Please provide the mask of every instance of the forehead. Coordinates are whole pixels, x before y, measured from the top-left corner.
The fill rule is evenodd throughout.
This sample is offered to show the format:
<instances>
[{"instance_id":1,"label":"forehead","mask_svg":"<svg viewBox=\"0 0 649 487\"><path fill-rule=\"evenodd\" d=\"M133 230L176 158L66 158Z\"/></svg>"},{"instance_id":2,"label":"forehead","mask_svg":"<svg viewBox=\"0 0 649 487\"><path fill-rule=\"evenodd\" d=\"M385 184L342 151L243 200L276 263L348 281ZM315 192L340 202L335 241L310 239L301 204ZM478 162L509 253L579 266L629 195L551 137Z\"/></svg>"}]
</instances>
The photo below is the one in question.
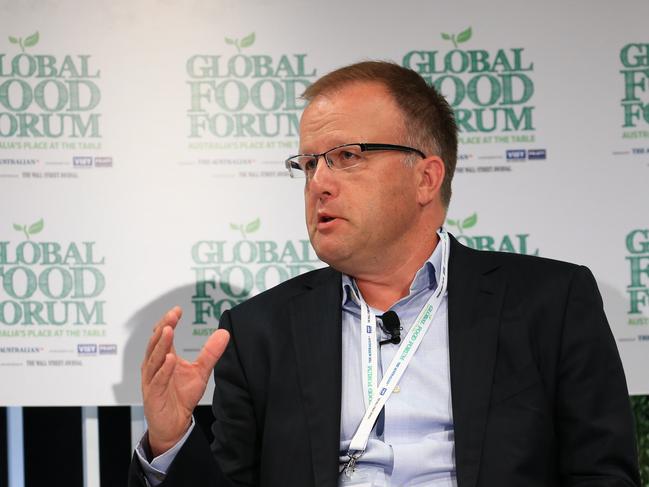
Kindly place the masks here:
<instances>
[{"instance_id":1,"label":"forehead","mask_svg":"<svg viewBox=\"0 0 649 487\"><path fill-rule=\"evenodd\" d=\"M321 152L340 144L359 142L397 143L401 137L404 125L402 114L392 96L382 84L370 82L358 82L346 85L337 90L316 96L309 104L303 113L300 125L300 152Z\"/></svg>"}]
</instances>

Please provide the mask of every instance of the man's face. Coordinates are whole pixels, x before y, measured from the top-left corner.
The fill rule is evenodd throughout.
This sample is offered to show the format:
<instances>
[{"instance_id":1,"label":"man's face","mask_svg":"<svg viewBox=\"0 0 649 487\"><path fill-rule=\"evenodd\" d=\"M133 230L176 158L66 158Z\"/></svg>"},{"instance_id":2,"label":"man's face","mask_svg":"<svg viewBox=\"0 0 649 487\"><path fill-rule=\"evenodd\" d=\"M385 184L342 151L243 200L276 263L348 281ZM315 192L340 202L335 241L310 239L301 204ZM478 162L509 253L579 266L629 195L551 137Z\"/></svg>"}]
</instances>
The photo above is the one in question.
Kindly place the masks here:
<instances>
[{"instance_id":1,"label":"man's face","mask_svg":"<svg viewBox=\"0 0 649 487\"><path fill-rule=\"evenodd\" d=\"M417 185L416 171L404 164L407 153L388 151L363 153L367 161L357 167L342 171L335 171L327 167L323 158L319 159L315 173L305 186L306 223L311 242L319 258L337 269L353 276L371 272L380 267L383 260L408 252L413 244L413 224L419 216L416 191ZM321 153L339 145L350 143L403 143L403 115L391 96L383 86L377 83L359 83L349 84L341 90L319 96L312 100L302 115L300 134L300 153Z\"/></svg>"}]
</instances>

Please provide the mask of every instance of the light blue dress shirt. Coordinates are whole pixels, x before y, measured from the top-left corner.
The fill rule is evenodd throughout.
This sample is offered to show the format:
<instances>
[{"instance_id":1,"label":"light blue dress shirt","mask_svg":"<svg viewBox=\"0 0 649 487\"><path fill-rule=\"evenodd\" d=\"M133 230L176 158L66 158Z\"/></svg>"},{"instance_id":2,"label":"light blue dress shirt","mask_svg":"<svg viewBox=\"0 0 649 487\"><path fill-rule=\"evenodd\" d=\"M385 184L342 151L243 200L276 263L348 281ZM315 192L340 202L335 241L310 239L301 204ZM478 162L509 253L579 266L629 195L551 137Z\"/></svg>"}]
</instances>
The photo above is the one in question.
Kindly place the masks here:
<instances>
[{"instance_id":1,"label":"light blue dress shirt","mask_svg":"<svg viewBox=\"0 0 649 487\"><path fill-rule=\"evenodd\" d=\"M365 452L358 462L362 466L373 466L383 470L391 487L416 486L457 487L455 471L454 435L451 402L448 342L447 295L443 300L426 335L398 385L398 390L389 399L372 432ZM352 291L353 279L343 274L342 331L342 385L340 462L344 462L350 441L365 412L361 375L360 327L360 307L354 300ZM441 273L441 244L436 249L415 276L408 295L389 308L399 315L402 328L400 336L404 337L420 311L437 288L436 276ZM148 481L153 487L161 483L171 463L195 426L193 419L190 428L183 438L170 450L148 463L141 442L135 449ZM382 370L386 369L398 350L398 345L388 344L379 347L379 382ZM379 327L378 340L382 341L390 336ZM387 311L372 309L377 316Z\"/></svg>"},{"instance_id":2,"label":"light blue dress shirt","mask_svg":"<svg viewBox=\"0 0 649 487\"><path fill-rule=\"evenodd\" d=\"M357 464L374 465L383 469L392 487L424 485L445 486L456 486L454 448L454 434L451 402L448 345L447 295L443 300L427 333L394 392L389 399L370 436L367 447ZM344 463L349 444L365 412L361 374L360 325L360 308L352 291L353 281L349 276L343 276L342 329L342 392L340 460ZM438 245L432 255L417 273L411 285L409 294L390 307L399 316L402 327L401 336L405 336L418 314L437 288L436 276L441 273L441 245ZM386 369L396 354L399 345L386 344L379 347L379 374ZM379 327L379 342L390 337ZM372 310L378 316L388 310Z\"/></svg>"}]
</instances>

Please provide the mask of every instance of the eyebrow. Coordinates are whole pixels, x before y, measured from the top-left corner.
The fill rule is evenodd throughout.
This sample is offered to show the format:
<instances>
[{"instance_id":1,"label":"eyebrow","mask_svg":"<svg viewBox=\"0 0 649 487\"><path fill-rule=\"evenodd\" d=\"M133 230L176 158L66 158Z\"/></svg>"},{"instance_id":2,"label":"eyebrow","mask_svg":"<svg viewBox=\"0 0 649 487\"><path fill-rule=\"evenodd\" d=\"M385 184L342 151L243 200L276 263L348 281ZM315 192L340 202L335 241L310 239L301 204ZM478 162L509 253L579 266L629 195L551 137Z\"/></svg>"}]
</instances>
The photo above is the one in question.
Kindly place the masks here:
<instances>
[{"instance_id":1,"label":"eyebrow","mask_svg":"<svg viewBox=\"0 0 649 487\"><path fill-rule=\"evenodd\" d=\"M340 138L333 139L326 144L326 148L322 151L319 152L315 151L308 151L298 148L299 153L298 151L297 155L302 155L304 154L309 155L316 154L320 154L331 149L344 145L348 144L367 143L365 137L357 139L350 138L338 139Z\"/></svg>"}]
</instances>

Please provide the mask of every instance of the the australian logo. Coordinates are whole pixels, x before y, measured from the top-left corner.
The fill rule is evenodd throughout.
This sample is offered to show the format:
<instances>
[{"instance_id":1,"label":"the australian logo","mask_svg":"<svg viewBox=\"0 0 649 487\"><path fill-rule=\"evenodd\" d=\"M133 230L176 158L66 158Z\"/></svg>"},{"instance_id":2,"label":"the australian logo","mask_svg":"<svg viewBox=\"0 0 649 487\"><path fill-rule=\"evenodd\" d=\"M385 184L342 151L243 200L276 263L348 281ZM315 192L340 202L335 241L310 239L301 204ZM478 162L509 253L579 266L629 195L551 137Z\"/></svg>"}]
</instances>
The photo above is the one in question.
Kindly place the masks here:
<instances>
[{"instance_id":1,"label":"the australian logo","mask_svg":"<svg viewBox=\"0 0 649 487\"><path fill-rule=\"evenodd\" d=\"M305 104L299 97L318 73L308 65L307 54L285 54L277 56L251 53L256 40L254 32L240 38L224 38L232 53L228 55L212 54L195 54L186 61L190 101L188 113L190 148L202 147L193 140L216 140L226 138L296 138L298 134L299 115ZM268 144L257 140L257 142L242 144L245 148L267 148Z\"/></svg>"},{"instance_id":2,"label":"the australian logo","mask_svg":"<svg viewBox=\"0 0 649 487\"><path fill-rule=\"evenodd\" d=\"M637 229L630 232L626 237L626 247L628 254L626 258L629 263L630 281L627 287L627 293L629 298L628 323L632 325L649 325L649 233L649 229Z\"/></svg>"},{"instance_id":3,"label":"the australian logo","mask_svg":"<svg viewBox=\"0 0 649 487\"><path fill-rule=\"evenodd\" d=\"M623 115L622 128L649 128L649 43L631 43L624 46L620 52L620 59L622 66L620 72L623 76L624 88L624 95L621 101Z\"/></svg>"},{"instance_id":4,"label":"the australian logo","mask_svg":"<svg viewBox=\"0 0 649 487\"><path fill-rule=\"evenodd\" d=\"M474 35L471 27L457 33L441 33L441 39L447 42L448 50L414 50L404 54L402 65L416 71L442 94L453 107L463 143L533 142L535 129L533 97L535 89L532 75L535 63L528 61L524 47L504 48L490 50L465 48Z\"/></svg>"},{"instance_id":5,"label":"the australian logo","mask_svg":"<svg viewBox=\"0 0 649 487\"><path fill-rule=\"evenodd\" d=\"M247 223L230 223L231 230L237 231L241 238L237 240L202 240L195 243L191 250L195 280L195 290L192 300L194 311L193 325L216 325L222 312L254 295L288 279L321 266L308 240L257 240L250 237L262 227L259 218ZM215 328L195 327L193 335L202 335L211 333Z\"/></svg>"},{"instance_id":6,"label":"the australian logo","mask_svg":"<svg viewBox=\"0 0 649 487\"><path fill-rule=\"evenodd\" d=\"M483 250L500 251L530 255L539 255L539 249L531 249L529 241L530 234L494 235L483 235L477 234L472 231L468 234L464 232L476 226L478 219L477 212L471 215L462 219L454 219L448 218L446 221L446 229L450 231L460 243L477 250Z\"/></svg>"},{"instance_id":7,"label":"the australian logo","mask_svg":"<svg viewBox=\"0 0 649 487\"><path fill-rule=\"evenodd\" d=\"M97 111L101 98L101 93L97 83L101 72L93 66L91 55L85 54L52 55L35 53L40 40L39 32L23 37L8 36L13 53L0 53L0 144L3 138L18 138L18 148L52 149L47 140L35 141L31 139L97 139L101 137L100 115Z\"/></svg>"},{"instance_id":8,"label":"the australian logo","mask_svg":"<svg viewBox=\"0 0 649 487\"><path fill-rule=\"evenodd\" d=\"M95 242L87 241L80 242L38 241L33 237L42 232L45 226L45 222L41 219L31 224L14 224L13 229L25 238L20 241L0 241L0 327L12 327L35 326L40 330L67 325L105 325L105 302L101 298L105 285L105 278L102 269L106 260L96 254Z\"/></svg>"}]
</instances>

